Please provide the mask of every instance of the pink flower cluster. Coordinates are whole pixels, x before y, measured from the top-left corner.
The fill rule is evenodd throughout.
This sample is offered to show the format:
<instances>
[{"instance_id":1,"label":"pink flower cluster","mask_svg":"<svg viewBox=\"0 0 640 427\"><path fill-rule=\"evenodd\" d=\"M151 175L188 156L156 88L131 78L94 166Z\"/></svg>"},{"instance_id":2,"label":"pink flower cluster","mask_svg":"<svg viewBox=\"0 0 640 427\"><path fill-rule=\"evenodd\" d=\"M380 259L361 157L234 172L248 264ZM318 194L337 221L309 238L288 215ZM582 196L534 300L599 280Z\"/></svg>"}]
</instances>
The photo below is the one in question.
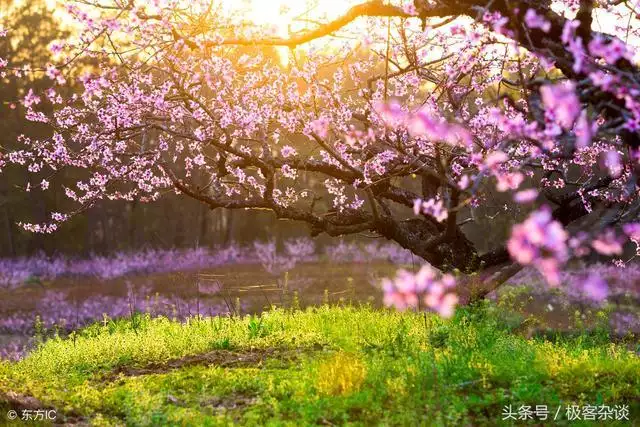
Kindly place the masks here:
<instances>
[{"instance_id":1,"label":"pink flower cluster","mask_svg":"<svg viewBox=\"0 0 640 427\"><path fill-rule=\"evenodd\" d=\"M608 42L600 35L598 35L590 41L588 46L591 54L597 57L603 58L608 64L614 64L619 60L623 58L630 60L633 58L633 53L623 41L619 39L614 39Z\"/></svg>"},{"instance_id":2,"label":"pink flower cluster","mask_svg":"<svg viewBox=\"0 0 640 427\"><path fill-rule=\"evenodd\" d=\"M575 91L575 83L570 81L551 85L542 86L540 90L543 103L549 118L565 129L571 129L581 110L580 102Z\"/></svg>"},{"instance_id":3,"label":"pink flower cluster","mask_svg":"<svg viewBox=\"0 0 640 427\"><path fill-rule=\"evenodd\" d=\"M444 206L443 201L439 199L437 200L433 198L425 201L421 199L417 199L414 201L413 210L415 215L419 215L421 214L433 216L438 222L442 222L448 218L448 211Z\"/></svg>"},{"instance_id":4,"label":"pink flower cluster","mask_svg":"<svg viewBox=\"0 0 640 427\"><path fill-rule=\"evenodd\" d=\"M434 113L431 109L423 108L412 117L409 123L409 128L413 136L423 137L431 141L442 141L454 146L459 145L469 147L473 145L473 138L469 131L460 125L448 122Z\"/></svg>"},{"instance_id":5,"label":"pink flower cluster","mask_svg":"<svg viewBox=\"0 0 640 427\"><path fill-rule=\"evenodd\" d=\"M435 269L428 265L424 265L417 274L404 270L399 270L394 280L384 279L382 283L384 294L384 304L401 310L421 308L421 301L426 308L436 312L444 318L449 318L453 315L459 299L453 291L456 283L455 278L448 274L440 275Z\"/></svg>"},{"instance_id":6,"label":"pink flower cluster","mask_svg":"<svg viewBox=\"0 0 640 427\"><path fill-rule=\"evenodd\" d=\"M613 230L608 230L601 234L594 239L591 244L593 248L599 253L605 256L621 255L623 252L623 241L617 236Z\"/></svg>"},{"instance_id":7,"label":"pink flower cluster","mask_svg":"<svg viewBox=\"0 0 640 427\"><path fill-rule=\"evenodd\" d=\"M532 29L541 29L544 33L548 32L551 28L551 23L547 19L540 15L533 9L528 9L525 15L525 22L528 27Z\"/></svg>"},{"instance_id":8,"label":"pink flower cluster","mask_svg":"<svg viewBox=\"0 0 640 427\"><path fill-rule=\"evenodd\" d=\"M507 245L509 253L514 260L523 265L534 265L552 286L557 286L560 282L559 270L561 265L565 263L568 258L568 250L567 243L568 235L561 224L553 219L550 210L546 207L532 213L526 221L513 227L512 234Z\"/></svg>"},{"instance_id":9,"label":"pink flower cluster","mask_svg":"<svg viewBox=\"0 0 640 427\"><path fill-rule=\"evenodd\" d=\"M8 60L1 57L0 56L0 70L4 69L8 64ZM0 38L5 38L8 32L7 30L0 26ZM4 72L0 71L0 78L4 77Z\"/></svg>"}]
</instances>

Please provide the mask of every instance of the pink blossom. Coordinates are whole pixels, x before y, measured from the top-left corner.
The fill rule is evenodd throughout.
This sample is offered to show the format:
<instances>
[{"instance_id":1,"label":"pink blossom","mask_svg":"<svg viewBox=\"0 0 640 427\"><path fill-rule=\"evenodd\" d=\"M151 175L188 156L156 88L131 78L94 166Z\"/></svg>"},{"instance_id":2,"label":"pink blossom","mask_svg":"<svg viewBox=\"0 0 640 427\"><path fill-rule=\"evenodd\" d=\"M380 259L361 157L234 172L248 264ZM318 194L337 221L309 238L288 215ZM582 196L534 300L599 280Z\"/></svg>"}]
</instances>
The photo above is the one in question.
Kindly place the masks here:
<instances>
[{"instance_id":1,"label":"pink blossom","mask_svg":"<svg viewBox=\"0 0 640 427\"><path fill-rule=\"evenodd\" d=\"M584 148L590 145L593 138L597 130L597 123L590 123L588 118L587 111L583 110L580 115L577 121L575 126L574 131L576 135L576 148Z\"/></svg>"},{"instance_id":2,"label":"pink blossom","mask_svg":"<svg viewBox=\"0 0 640 427\"><path fill-rule=\"evenodd\" d=\"M606 256L619 255L623 252L622 244L619 238L615 234L612 230L610 230L600 235L600 236L592 242L592 247L599 253Z\"/></svg>"},{"instance_id":3,"label":"pink blossom","mask_svg":"<svg viewBox=\"0 0 640 427\"><path fill-rule=\"evenodd\" d=\"M405 310L408 308L417 308L419 300L419 294L422 290L418 288L419 285L412 274L404 270L400 270L397 274L395 280L383 279L382 284L384 292L384 303L388 306L393 306L400 310Z\"/></svg>"},{"instance_id":4,"label":"pink blossom","mask_svg":"<svg viewBox=\"0 0 640 427\"><path fill-rule=\"evenodd\" d=\"M630 240L637 242L640 242L640 223L636 222L637 223L630 223L623 225L623 229L624 233L628 236Z\"/></svg>"},{"instance_id":5,"label":"pink blossom","mask_svg":"<svg viewBox=\"0 0 640 427\"><path fill-rule=\"evenodd\" d=\"M537 12L533 9L528 9L525 15L525 22L528 27L532 29L538 28L539 29L546 33L550 31L551 25L550 21L549 21L542 16L537 14Z\"/></svg>"},{"instance_id":6,"label":"pink blossom","mask_svg":"<svg viewBox=\"0 0 640 427\"><path fill-rule=\"evenodd\" d=\"M433 141L443 141L453 145L461 145L469 147L473 144L473 139L471 134L460 125L447 123L446 121L437 117L428 109L426 108L419 111L410 121L409 128L413 136L421 136Z\"/></svg>"},{"instance_id":7,"label":"pink blossom","mask_svg":"<svg viewBox=\"0 0 640 427\"><path fill-rule=\"evenodd\" d=\"M603 58L608 63L613 65L619 60L623 58L630 59L633 57L633 53L629 49L626 44L619 39L615 38L609 41L605 40L603 36L597 34L589 43L588 47L591 54L597 57Z\"/></svg>"},{"instance_id":8,"label":"pink blossom","mask_svg":"<svg viewBox=\"0 0 640 427\"><path fill-rule=\"evenodd\" d=\"M48 78L55 81L59 84L64 84L66 81L61 72L57 67L51 64L48 64L46 68L46 74Z\"/></svg>"},{"instance_id":9,"label":"pink blossom","mask_svg":"<svg viewBox=\"0 0 640 427\"><path fill-rule=\"evenodd\" d=\"M579 73L583 72L583 69L587 55L583 43L582 37L576 36L576 29L580 26L580 22L577 20L567 20L563 28L561 39L562 43L566 46L567 51L571 53L574 59L574 63L572 68L574 72Z\"/></svg>"},{"instance_id":10,"label":"pink blossom","mask_svg":"<svg viewBox=\"0 0 640 427\"><path fill-rule=\"evenodd\" d=\"M405 270L399 270L394 280L384 279L382 283L384 294L384 303L388 306L393 306L400 310L413 309L419 308L419 304L422 300L426 307L438 313L441 317L448 318L453 315L459 299L453 292L456 282L454 277L448 274L443 275L439 278L439 273L429 265L424 265L415 275Z\"/></svg>"},{"instance_id":11,"label":"pink blossom","mask_svg":"<svg viewBox=\"0 0 640 427\"><path fill-rule=\"evenodd\" d=\"M508 35L508 31L505 29L506 25L509 21L508 18L504 16L498 12L491 13L489 12L485 12L482 18L485 23L490 24L495 32L504 35Z\"/></svg>"},{"instance_id":12,"label":"pink blossom","mask_svg":"<svg viewBox=\"0 0 640 427\"><path fill-rule=\"evenodd\" d=\"M413 209L415 215L423 214L433 216L438 222L442 222L448 218L448 211L444 206L442 200L437 200L432 198L424 202L422 199L415 199Z\"/></svg>"},{"instance_id":13,"label":"pink blossom","mask_svg":"<svg viewBox=\"0 0 640 427\"><path fill-rule=\"evenodd\" d=\"M398 127L405 122L406 118L406 114L403 110L401 104L396 100L392 100L388 102L378 102L374 104L375 111L376 111L386 126L394 129Z\"/></svg>"},{"instance_id":14,"label":"pink blossom","mask_svg":"<svg viewBox=\"0 0 640 427\"><path fill-rule=\"evenodd\" d=\"M630 119L625 122L624 127L629 130L633 132L637 132L640 131L640 119L634 118L636 119Z\"/></svg>"},{"instance_id":15,"label":"pink blossom","mask_svg":"<svg viewBox=\"0 0 640 427\"><path fill-rule=\"evenodd\" d=\"M446 318L452 317L455 311L455 308L459 300L458 296L452 292L452 291L455 286L455 279L452 275L444 274L439 282L433 282L423 297L424 302L428 308L438 313L441 317Z\"/></svg>"},{"instance_id":16,"label":"pink blossom","mask_svg":"<svg viewBox=\"0 0 640 427\"><path fill-rule=\"evenodd\" d=\"M23 103L26 108L30 108L33 105L37 105L41 102L41 98L34 94L33 89L29 89L28 93L24 96Z\"/></svg>"},{"instance_id":17,"label":"pink blossom","mask_svg":"<svg viewBox=\"0 0 640 427\"><path fill-rule=\"evenodd\" d=\"M63 222L69 219L69 215L57 212L52 212L51 215L52 220L56 221L57 222Z\"/></svg>"},{"instance_id":18,"label":"pink blossom","mask_svg":"<svg viewBox=\"0 0 640 427\"><path fill-rule=\"evenodd\" d=\"M613 177L617 177L621 175L623 168L621 156L619 152L615 150L610 150L605 153L604 162L605 167L608 169L609 174Z\"/></svg>"},{"instance_id":19,"label":"pink blossom","mask_svg":"<svg viewBox=\"0 0 640 427\"><path fill-rule=\"evenodd\" d=\"M367 162L364 169L365 181L368 184L372 182L372 176L383 176L387 172L388 166L390 162L398 157L397 153L391 150L385 150L375 156Z\"/></svg>"},{"instance_id":20,"label":"pink blossom","mask_svg":"<svg viewBox=\"0 0 640 427\"><path fill-rule=\"evenodd\" d=\"M597 70L590 73L590 77L594 85L601 88L606 91L612 90L614 85L619 82L619 77L612 74L606 73L600 70Z\"/></svg>"},{"instance_id":21,"label":"pink blossom","mask_svg":"<svg viewBox=\"0 0 640 427\"><path fill-rule=\"evenodd\" d=\"M539 194L537 190L533 189L526 189L528 190L524 190L517 192L514 196L514 200L518 203L523 204L530 203L536 200Z\"/></svg>"},{"instance_id":22,"label":"pink blossom","mask_svg":"<svg viewBox=\"0 0 640 427\"><path fill-rule=\"evenodd\" d=\"M471 180L470 179L468 175L463 175L459 181L458 183L458 187L463 190L467 189L469 186Z\"/></svg>"},{"instance_id":23,"label":"pink blossom","mask_svg":"<svg viewBox=\"0 0 640 427\"><path fill-rule=\"evenodd\" d=\"M284 176L291 179L296 179L297 175L297 169L292 168L292 167L287 164L283 164L285 165L282 165L281 169L283 176Z\"/></svg>"},{"instance_id":24,"label":"pink blossom","mask_svg":"<svg viewBox=\"0 0 640 427\"><path fill-rule=\"evenodd\" d=\"M412 16L416 16L418 13L418 12L413 2L409 2L411 3L405 3L403 6L403 10L405 14Z\"/></svg>"},{"instance_id":25,"label":"pink blossom","mask_svg":"<svg viewBox=\"0 0 640 427\"><path fill-rule=\"evenodd\" d=\"M505 192L509 190L514 190L518 188L524 180L524 175L521 173L508 173L504 174L499 174L497 177L498 182L497 185L497 190L500 192Z\"/></svg>"},{"instance_id":26,"label":"pink blossom","mask_svg":"<svg viewBox=\"0 0 640 427\"><path fill-rule=\"evenodd\" d=\"M56 54L60 53L64 47L64 43L60 42L54 42L50 45L49 49L51 53Z\"/></svg>"},{"instance_id":27,"label":"pink blossom","mask_svg":"<svg viewBox=\"0 0 640 427\"><path fill-rule=\"evenodd\" d=\"M287 158L293 156L294 156L297 154L296 150L292 147L288 145L284 145L286 146L282 147L281 152L282 157Z\"/></svg>"},{"instance_id":28,"label":"pink blossom","mask_svg":"<svg viewBox=\"0 0 640 427\"><path fill-rule=\"evenodd\" d=\"M206 164L206 162L205 158L203 154L199 154L193 158L193 163L199 166L202 166Z\"/></svg>"},{"instance_id":29,"label":"pink blossom","mask_svg":"<svg viewBox=\"0 0 640 427\"><path fill-rule=\"evenodd\" d=\"M329 128L329 120L325 118L320 118L311 122L311 130L316 134L322 139L324 139L328 136Z\"/></svg>"},{"instance_id":30,"label":"pink blossom","mask_svg":"<svg viewBox=\"0 0 640 427\"><path fill-rule=\"evenodd\" d=\"M513 227L512 234L507 244L508 250L512 258L522 265L534 265L545 277L550 284L559 285L559 268L568 258L567 240L568 236L561 224L553 219L549 208L543 208L532 213L526 221Z\"/></svg>"},{"instance_id":31,"label":"pink blossom","mask_svg":"<svg viewBox=\"0 0 640 427\"><path fill-rule=\"evenodd\" d=\"M509 158L507 154L501 151L494 151L487 155L484 162L487 168L492 169L501 164L507 161Z\"/></svg>"},{"instance_id":32,"label":"pink blossom","mask_svg":"<svg viewBox=\"0 0 640 427\"><path fill-rule=\"evenodd\" d=\"M571 81L550 85L545 85L540 88L543 103L548 113L550 113L557 123L565 129L571 129L581 110L579 100L575 92L575 84Z\"/></svg>"}]
</instances>

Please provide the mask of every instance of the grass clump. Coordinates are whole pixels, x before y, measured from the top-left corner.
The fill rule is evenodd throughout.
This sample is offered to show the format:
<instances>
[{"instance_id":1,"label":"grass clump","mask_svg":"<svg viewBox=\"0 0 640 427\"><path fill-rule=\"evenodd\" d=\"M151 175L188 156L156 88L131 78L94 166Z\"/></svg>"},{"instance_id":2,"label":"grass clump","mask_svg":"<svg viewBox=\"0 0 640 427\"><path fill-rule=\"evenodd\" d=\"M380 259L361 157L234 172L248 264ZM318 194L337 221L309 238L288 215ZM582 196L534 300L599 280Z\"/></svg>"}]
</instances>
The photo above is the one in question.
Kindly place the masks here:
<instances>
[{"instance_id":1,"label":"grass clump","mask_svg":"<svg viewBox=\"0 0 640 427\"><path fill-rule=\"evenodd\" d=\"M360 389L366 377L366 366L360 361L358 357L344 352L337 352L336 354L324 362L319 367L317 377L317 388L319 392L325 395L347 395Z\"/></svg>"},{"instance_id":2,"label":"grass clump","mask_svg":"<svg viewBox=\"0 0 640 427\"><path fill-rule=\"evenodd\" d=\"M640 413L640 359L627 345L610 343L605 334L565 336L528 336L518 333L495 306L459 309L454 319L445 321L431 314L397 312L366 307L321 307L298 311L275 309L259 316L203 318L181 323L162 318L140 317L134 328L128 320L103 322L78 331L73 339L50 339L22 361L0 363L0 390L38 398L44 405L57 408L62 416L72 414L93 425L295 425L333 424L448 425L455 423L482 425L510 424L501 420L504 406L547 405L552 410L570 405L628 405L631 420ZM580 425L580 421L569 421L563 414L556 424Z\"/></svg>"}]
</instances>

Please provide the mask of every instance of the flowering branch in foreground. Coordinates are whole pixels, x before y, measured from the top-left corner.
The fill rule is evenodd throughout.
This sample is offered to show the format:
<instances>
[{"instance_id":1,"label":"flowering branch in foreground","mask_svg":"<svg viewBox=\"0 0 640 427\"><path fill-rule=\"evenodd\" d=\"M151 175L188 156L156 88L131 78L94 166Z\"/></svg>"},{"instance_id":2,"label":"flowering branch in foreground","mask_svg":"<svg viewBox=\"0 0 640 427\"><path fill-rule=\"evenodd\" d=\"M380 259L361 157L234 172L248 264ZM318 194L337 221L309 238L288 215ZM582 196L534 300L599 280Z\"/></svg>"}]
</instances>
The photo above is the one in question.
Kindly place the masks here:
<instances>
[{"instance_id":1,"label":"flowering branch in foreground","mask_svg":"<svg viewBox=\"0 0 640 427\"><path fill-rule=\"evenodd\" d=\"M394 307L400 310L427 308L438 313L442 317L447 318L452 317L459 299L453 291L456 284L455 278L449 274L441 274L428 265L424 265L416 274L403 270L399 270L394 280L384 279L382 283L384 294L384 301L385 305Z\"/></svg>"}]
</instances>

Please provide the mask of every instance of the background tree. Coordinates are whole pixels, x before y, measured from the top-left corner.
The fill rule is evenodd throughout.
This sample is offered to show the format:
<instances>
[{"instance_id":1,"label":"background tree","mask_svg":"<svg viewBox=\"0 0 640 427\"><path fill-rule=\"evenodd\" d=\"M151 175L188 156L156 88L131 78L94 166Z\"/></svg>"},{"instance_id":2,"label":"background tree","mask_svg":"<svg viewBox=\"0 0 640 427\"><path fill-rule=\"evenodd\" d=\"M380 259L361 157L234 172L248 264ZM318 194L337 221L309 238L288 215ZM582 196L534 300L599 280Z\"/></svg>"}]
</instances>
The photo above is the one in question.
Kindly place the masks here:
<instances>
[{"instance_id":1,"label":"background tree","mask_svg":"<svg viewBox=\"0 0 640 427\"><path fill-rule=\"evenodd\" d=\"M40 178L50 180L50 191L40 191L38 186L41 182L20 165L9 166L3 172L3 178L0 182L0 256L30 255L39 252L85 256L92 253L106 253L150 247L171 247L224 244L234 241L248 242L257 237L265 239L270 235L291 236L304 232L299 227L291 231L281 226L268 214L250 214L252 221L246 221L247 213L220 210L213 212L197 201L170 192L155 204L141 204L137 201L96 202L73 221L54 234L36 234L28 232L17 226L18 222L46 222L50 212L58 212L73 208L64 195L63 186L71 186L87 175L83 172L68 167L55 174L45 173ZM4 66L0 89L0 150L5 153L20 149L19 136L24 135L33 138L47 138L53 131L47 123L24 121L25 109L22 101L30 89L36 94L45 94L52 84L46 66L60 60L58 48L75 30L60 11L39 0L26 2L3 0L0 4L0 26L8 31L7 37L0 38L0 58L9 58L11 62ZM55 84L64 98L81 91L77 78L98 64L86 54L61 69L63 79ZM52 114L54 107L44 96L39 105L46 114ZM273 60L278 58L273 49L259 49ZM234 226L234 214L239 225L250 223L250 226ZM243 48L248 54L256 48Z\"/></svg>"}]
</instances>

